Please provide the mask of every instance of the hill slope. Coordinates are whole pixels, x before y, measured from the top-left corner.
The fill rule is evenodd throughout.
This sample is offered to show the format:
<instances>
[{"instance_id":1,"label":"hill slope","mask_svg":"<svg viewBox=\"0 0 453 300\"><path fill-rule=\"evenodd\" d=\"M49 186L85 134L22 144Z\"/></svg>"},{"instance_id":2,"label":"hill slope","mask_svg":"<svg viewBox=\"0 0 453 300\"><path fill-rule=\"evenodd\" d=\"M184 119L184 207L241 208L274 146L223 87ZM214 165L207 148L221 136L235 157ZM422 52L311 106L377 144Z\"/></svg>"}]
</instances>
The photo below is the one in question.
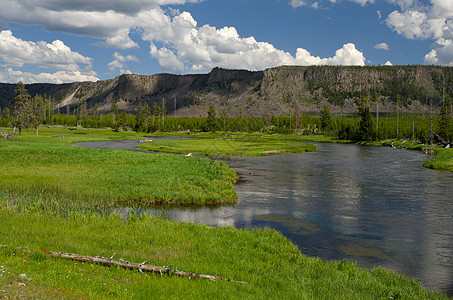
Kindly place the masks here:
<instances>
[{"instance_id":1,"label":"hill slope","mask_svg":"<svg viewBox=\"0 0 453 300\"><path fill-rule=\"evenodd\" d=\"M394 111L395 102L398 97L404 110L414 112L426 112L430 103L437 107L445 93L453 94L453 68L436 66L374 66L366 67L344 66L313 66L305 67L286 66L254 72L241 70L229 70L214 68L209 74L187 75L158 74L149 76L132 74L121 75L113 79L94 82L78 82L67 84L33 84L25 86L31 95L46 94L55 100L55 109L63 113L74 113L81 100L86 100L89 108L98 105L101 111L108 113L113 102L117 103L120 109L133 113L140 102L147 102L151 107L154 102L161 104L162 98L166 99L167 110L172 116L175 111L177 116L197 116L206 113L209 105L214 105L219 112L222 107L227 107L230 116L238 116L242 110L245 116L286 114L297 105L304 111L317 112L326 104L330 104L333 111L352 112L356 111L355 102L364 92L379 93L383 102L382 111ZM0 84L0 107L8 106L14 95L15 84Z\"/></svg>"}]
</instances>

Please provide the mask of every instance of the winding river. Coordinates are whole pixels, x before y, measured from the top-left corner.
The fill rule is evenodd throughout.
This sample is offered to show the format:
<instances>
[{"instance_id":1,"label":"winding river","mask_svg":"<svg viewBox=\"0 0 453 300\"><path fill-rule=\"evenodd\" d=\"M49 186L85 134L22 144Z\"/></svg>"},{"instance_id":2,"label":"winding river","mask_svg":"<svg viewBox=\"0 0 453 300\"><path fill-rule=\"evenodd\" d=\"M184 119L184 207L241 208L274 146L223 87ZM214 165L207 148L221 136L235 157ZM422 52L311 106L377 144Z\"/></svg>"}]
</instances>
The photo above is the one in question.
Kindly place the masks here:
<instances>
[{"instance_id":1,"label":"winding river","mask_svg":"<svg viewBox=\"0 0 453 300\"><path fill-rule=\"evenodd\" d=\"M233 226L239 228L257 228L270 227L279 231L297 245L303 254L320 257L325 260L355 260L361 267L371 268L378 265L420 280L428 288L442 291L453 297L453 172L437 171L423 168L423 162L429 157L418 152L381 147L320 143L317 152L309 153L278 155L263 157L231 157L223 160L241 176L235 188L239 198L238 204L215 207L148 209L148 213L177 221L190 222L218 226ZM130 150L134 150L139 141L100 142L80 143L77 146ZM122 208L123 214L129 214L129 208Z\"/></svg>"}]
</instances>

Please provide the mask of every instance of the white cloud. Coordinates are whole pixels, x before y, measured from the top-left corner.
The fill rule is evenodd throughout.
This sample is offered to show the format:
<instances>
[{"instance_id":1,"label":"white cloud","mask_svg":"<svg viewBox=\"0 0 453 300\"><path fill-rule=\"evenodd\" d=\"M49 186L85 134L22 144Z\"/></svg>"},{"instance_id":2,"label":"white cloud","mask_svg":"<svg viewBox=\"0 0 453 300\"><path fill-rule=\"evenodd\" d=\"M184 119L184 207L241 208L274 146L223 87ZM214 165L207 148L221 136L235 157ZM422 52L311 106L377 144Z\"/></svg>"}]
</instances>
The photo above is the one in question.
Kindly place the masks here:
<instances>
[{"instance_id":1,"label":"white cloud","mask_svg":"<svg viewBox=\"0 0 453 300\"><path fill-rule=\"evenodd\" d=\"M430 64L453 65L453 0L430 0L430 5L424 5L416 0L390 0L391 2L400 6L402 11L393 11L388 17L386 21L387 25L398 33L409 39L433 39L435 42L431 51L425 55L425 63Z\"/></svg>"},{"instance_id":2,"label":"white cloud","mask_svg":"<svg viewBox=\"0 0 453 300\"><path fill-rule=\"evenodd\" d=\"M295 57L287 52L275 48L272 44L256 41L254 37L241 38L234 27L226 27L218 29L212 26L206 25L199 28L190 13L184 12L170 20L169 28L172 34L167 37L151 40L150 54L158 60L160 65L165 69L174 72L191 72L208 71L212 68L218 66L229 68L243 68L251 70L260 70L281 65L298 65L333 64L364 65L365 59L362 53L356 49L354 44L347 44L337 51L335 57L322 59L314 56L304 49L298 48ZM163 45L159 50L154 41L159 41Z\"/></svg>"},{"instance_id":3,"label":"white cloud","mask_svg":"<svg viewBox=\"0 0 453 300\"><path fill-rule=\"evenodd\" d=\"M130 61L139 62L139 61L135 56L131 55L124 56L117 52L115 52L113 56L115 59L107 65L109 67L110 71L114 72L118 69L121 74L128 74L132 73L128 68L127 70L127 66L126 62Z\"/></svg>"},{"instance_id":4,"label":"white cloud","mask_svg":"<svg viewBox=\"0 0 453 300\"><path fill-rule=\"evenodd\" d=\"M91 67L91 58L83 56L77 52L74 52L60 40L56 40L51 43L47 43L43 41L33 42L20 39L15 37L10 30L5 30L0 32L0 60L2 60L9 66L21 67L25 64L35 65L44 68L76 71L80 69L80 64Z\"/></svg>"},{"instance_id":5,"label":"white cloud","mask_svg":"<svg viewBox=\"0 0 453 300\"><path fill-rule=\"evenodd\" d=\"M349 0L349 1L357 3L361 5L362 6L364 6L369 3L374 3L375 0Z\"/></svg>"},{"instance_id":6,"label":"white cloud","mask_svg":"<svg viewBox=\"0 0 453 300\"><path fill-rule=\"evenodd\" d=\"M51 43L41 41L35 42L23 40L15 37L10 30L0 31L0 61L5 62L0 66L5 68L0 74L0 81L5 82L16 82L21 80L27 83L42 82L51 82L55 83L70 82L75 80L86 81L94 81L98 80L95 73L91 70L92 66L92 59L73 51L60 40L56 40ZM25 65L35 66L41 68L58 70L53 73L47 73L33 74L12 69L14 68L21 68Z\"/></svg>"},{"instance_id":7,"label":"white cloud","mask_svg":"<svg viewBox=\"0 0 453 300\"><path fill-rule=\"evenodd\" d=\"M382 50L389 50L389 47L387 43L378 43L380 44L376 44L374 47L375 49Z\"/></svg>"},{"instance_id":8,"label":"white cloud","mask_svg":"<svg viewBox=\"0 0 453 300\"><path fill-rule=\"evenodd\" d=\"M150 48L150 54L157 59L160 66L165 69L176 73L183 73L185 69L184 64L173 52L166 48L162 48L158 49L157 48L153 43L151 43Z\"/></svg>"},{"instance_id":9,"label":"white cloud","mask_svg":"<svg viewBox=\"0 0 453 300\"><path fill-rule=\"evenodd\" d=\"M291 6L294 8L298 8L299 7L304 6L307 4L302 0L291 0L289 4Z\"/></svg>"},{"instance_id":10,"label":"white cloud","mask_svg":"<svg viewBox=\"0 0 453 300\"><path fill-rule=\"evenodd\" d=\"M123 56L117 52L115 52L113 56L114 56L115 59L121 62L125 62L130 61L139 62L139 61L135 56L131 55Z\"/></svg>"},{"instance_id":11,"label":"white cloud","mask_svg":"<svg viewBox=\"0 0 453 300\"><path fill-rule=\"evenodd\" d=\"M28 84L35 83L40 83L45 82L58 84L71 82L78 81L97 81L98 79L92 71L92 75L78 71L58 71L54 73L46 73L34 74L27 72L18 71L11 68L7 68L0 72L0 82L8 82L15 83L21 81Z\"/></svg>"}]
</instances>

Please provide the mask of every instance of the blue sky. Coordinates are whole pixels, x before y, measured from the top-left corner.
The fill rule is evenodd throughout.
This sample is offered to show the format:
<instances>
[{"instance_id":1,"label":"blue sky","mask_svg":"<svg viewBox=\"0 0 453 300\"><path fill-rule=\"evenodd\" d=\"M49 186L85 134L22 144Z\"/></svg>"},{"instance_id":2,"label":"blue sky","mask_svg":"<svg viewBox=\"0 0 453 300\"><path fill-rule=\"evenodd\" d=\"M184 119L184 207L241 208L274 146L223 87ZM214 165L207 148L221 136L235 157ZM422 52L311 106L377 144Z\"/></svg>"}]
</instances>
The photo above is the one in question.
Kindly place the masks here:
<instances>
[{"instance_id":1,"label":"blue sky","mask_svg":"<svg viewBox=\"0 0 453 300\"><path fill-rule=\"evenodd\" d=\"M43 82L59 83L113 78L123 73L153 74L165 72L178 74L197 73L206 73L216 66L233 69L261 70L282 65L397 65L420 64L453 65L453 0L200 0L13 0L2 0L2 9L0 13L0 82L16 83L19 79L26 83Z\"/></svg>"}]
</instances>

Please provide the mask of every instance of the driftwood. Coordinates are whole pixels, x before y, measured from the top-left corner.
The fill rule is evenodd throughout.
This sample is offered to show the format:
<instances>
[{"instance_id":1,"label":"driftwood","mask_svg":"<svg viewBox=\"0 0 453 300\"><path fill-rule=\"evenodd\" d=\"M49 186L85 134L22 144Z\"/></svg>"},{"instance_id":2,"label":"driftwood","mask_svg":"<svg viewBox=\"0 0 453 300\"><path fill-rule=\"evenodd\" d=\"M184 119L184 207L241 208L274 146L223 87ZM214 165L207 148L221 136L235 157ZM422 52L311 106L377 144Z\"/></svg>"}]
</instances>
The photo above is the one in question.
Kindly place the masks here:
<instances>
[{"instance_id":1,"label":"driftwood","mask_svg":"<svg viewBox=\"0 0 453 300\"><path fill-rule=\"evenodd\" d=\"M145 272L152 273L156 273L162 275L175 275L181 277L186 277L190 279L208 279L212 281L220 280L244 284L245 282L240 281L236 281L229 279L223 277L219 275L208 275L181 271L170 268L170 265L162 267L149 265L145 261L142 263L135 263L123 260L124 259L113 259L115 254L108 258L96 256L91 256L60 252L47 252L46 254L50 256L72 260L81 262L85 262L98 264L104 266L114 266L121 267L128 270L137 270L144 274ZM7 248L12 246L4 245L0 245L0 248ZM29 252L28 248L17 247L17 249L27 249Z\"/></svg>"}]
</instances>

